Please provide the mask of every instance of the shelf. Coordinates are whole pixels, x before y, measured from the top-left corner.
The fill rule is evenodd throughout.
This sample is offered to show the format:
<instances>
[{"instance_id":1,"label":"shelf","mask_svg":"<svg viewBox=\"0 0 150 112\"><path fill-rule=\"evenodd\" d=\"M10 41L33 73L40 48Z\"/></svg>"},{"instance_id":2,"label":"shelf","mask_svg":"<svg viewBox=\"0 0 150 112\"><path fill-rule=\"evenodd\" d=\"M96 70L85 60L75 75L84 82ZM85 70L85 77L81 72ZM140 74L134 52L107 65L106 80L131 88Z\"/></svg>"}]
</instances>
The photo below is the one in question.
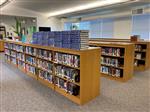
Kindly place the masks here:
<instances>
[{"instance_id":1,"label":"shelf","mask_svg":"<svg viewBox=\"0 0 150 112\"><path fill-rule=\"evenodd\" d=\"M115 68L120 69L124 69L124 67L117 67L105 64L102 64L100 65L105 66Z\"/></svg>"},{"instance_id":2,"label":"shelf","mask_svg":"<svg viewBox=\"0 0 150 112\"><path fill-rule=\"evenodd\" d=\"M139 59L135 58L135 60L145 61L147 59Z\"/></svg>"},{"instance_id":3,"label":"shelf","mask_svg":"<svg viewBox=\"0 0 150 112\"><path fill-rule=\"evenodd\" d=\"M26 53L19 51L15 51L19 53L25 54Z\"/></svg>"},{"instance_id":4,"label":"shelf","mask_svg":"<svg viewBox=\"0 0 150 112\"><path fill-rule=\"evenodd\" d=\"M54 63L54 64L61 65L71 68L75 69L80 70L80 68L74 67L68 65L55 62Z\"/></svg>"},{"instance_id":5,"label":"shelf","mask_svg":"<svg viewBox=\"0 0 150 112\"><path fill-rule=\"evenodd\" d=\"M105 77L112 80L116 80L121 82L125 82L124 81L122 77L117 77L109 75L105 73L101 73L101 76L104 77Z\"/></svg>"},{"instance_id":6,"label":"shelf","mask_svg":"<svg viewBox=\"0 0 150 112\"><path fill-rule=\"evenodd\" d=\"M55 86L55 91L56 91L62 95L66 97L74 102L78 103L76 104L81 104L80 100L80 96L75 96L68 93L64 90L60 88L57 86Z\"/></svg>"},{"instance_id":7,"label":"shelf","mask_svg":"<svg viewBox=\"0 0 150 112\"><path fill-rule=\"evenodd\" d=\"M38 49L36 50L41 49L49 51L53 54L52 55L56 53L57 52L68 54L75 55L80 57L80 67L73 67L68 65L55 62L54 61L54 55L52 59L52 60L47 59L43 57L39 57L37 52L33 52L36 53L35 55L29 54L25 52L16 51L16 53L23 53L25 56L25 61L22 60L22 58L18 58L13 61L15 61L19 60L24 62L26 66L25 65L26 68L24 70L24 66L20 65L22 64L21 62L19 66L16 67L27 75L38 81L44 85L59 93L75 103L82 105L90 101L99 95L100 83L99 76L97 75L99 72L99 65L100 67L99 59L101 55L99 54L100 48L96 48L81 50L76 50L61 48L59 48L47 46L33 45L34 44L25 43L10 41L3 41L7 44L11 44L22 45L26 50L26 47L32 47ZM39 60L44 61L44 59L47 63L49 62L52 66L53 67L52 72L53 79L57 78L60 78L73 85L78 86L76 89L78 89L79 86L80 88L78 97L70 94L64 90L58 87L54 80L53 81L53 83L50 82L44 78L40 77L36 71L34 75L32 72L27 71L27 65L29 65L36 68L35 70L37 71L37 69L49 72L47 70L42 68L43 67L38 67L37 61ZM55 71L54 70L57 64L65 67L71 68L80 72L80 82L78 83L72 81L72 80L65 78L60 77L55 75ZM35 65L34 65L28 61L26 57L28 57L30 56L34 58L35 58ZM88 60L92 58L95 58L92 60ZM71 87L75 89L74 87L70 86ZM12 51L11 48L10 51ZM92 67L95 66L94 68Z\"/></svg>"},{"instance_id":8,"label":"shelf","mask_svg":"<svg viewBox=\"0 0 150 112\"><path fill-rule=\"evenodd\" d=\"M142 54L142 52L146 53L146 50L135 50L135 52L141 52Z\"/></svg>"},{"instance_id":9,"label":"shelf","mask_svg":"<svg viewBox=\"0 0 150 112\"><path fill-rule=\"evenodd\" d=\"M16 58L18 61L21 61L25 63L25 60L23 60Z\"/></svg>"},{"instance_id":10,"label":"shelf","mask_svg":"<svg viewBox=\"0 0 150 112\"><path fill-rule=\"evenodd\" d=\"M38 81L42 83L44 85L45 85L54 90L54 84L50 83L49 81L42 78L38 76Z\"/></svg>"},{"instance_id":11,"label":"shelf","mask_svg":"<svg viewBox=\"0 0 150 112\"><path fill-rule=\"evenodd\" d=\"M124 56L114 56L112 55L102 54L102 56L112 57L117 58L124 58Z\"/></svg>"},{"instance_id":12,"label":"shelf","mask_svg":"<svg viewBox=\"0 0 150 112\"><path fill-rule=\"evenodd\" d=\"M36 56L31 54L25 53L25 55L30 55L28 56L36 57Z\"/></svg>"},{"instance_id":13,"label":"shelf","mask_svg":"<svg viewBox=\"0 0 150 112\"><path fill-rule=\"evenodd\" d=\"M39 59L51 62L53 63L53 61L51 60L45 59L37 56L37 59Z\"/></svg>"},{"instance_id":14,"label":"shelf","mask_svg":"<svg viewBox=\"0 0 150 112\"><path fill-rule=\"evenodd\" d=\"M26 70L22 67L18 65L18 69L23 72L26 73Z\"/></svg>"},{"instance_id":15,"label":"shelf","mask_svg":"<svg viewBox=\"0 0 150 112\"><path fill-rule=\"evenodd\" d=\"M27 75L37 80L38 78L36 77L38 76L32 73L27 71Z\"/></svg>"},{"instance_id":16,"label":"shelf","mask_svg":"<svg viewBox=\"0 0 150 112\"><path fill-rule=\"evenodd\" d=\"M55 76L64 80L68 82L70 82L76 85L80 86L80 83L74 82L66 78L64 78L58 75L55 75Z\"/></svg>"},{"instance_id":17,"label":"shelf","mask_svg":"<svg viewBox=\"0 0 150 112\"><path fill-rule=\"evenodd\" d=\"M43 71L45 71L51 74L53 74L53 73L47 70L37 66L37 68Z\"/></svg>"},{"instance_id":18,"label":"shelf","mask_svg":"<svg viewBox=\"0 0 150 112\"><path fill-rule=\"evenodd\" d=\"M28 62L25 62L25 63L34 67L38 67L37 66L32 64Z\"/></svg>"}]
</instances>

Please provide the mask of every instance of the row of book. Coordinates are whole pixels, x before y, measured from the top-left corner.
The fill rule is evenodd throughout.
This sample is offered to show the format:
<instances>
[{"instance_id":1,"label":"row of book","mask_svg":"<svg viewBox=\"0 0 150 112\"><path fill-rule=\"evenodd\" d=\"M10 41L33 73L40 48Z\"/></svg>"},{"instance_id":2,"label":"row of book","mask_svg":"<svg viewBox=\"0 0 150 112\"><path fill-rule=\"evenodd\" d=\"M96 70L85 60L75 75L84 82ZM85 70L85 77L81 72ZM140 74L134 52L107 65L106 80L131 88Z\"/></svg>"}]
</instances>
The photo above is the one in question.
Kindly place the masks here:
<instances>
[{"instance_id":1,"label":"row of book","mask_svg":"<svg viewBox=\"0 0 150 112\"><path fill-rule=\"evenodd\" d=\"M37 49L32 47L27 46L26 49L26 53L32 55L36 56L37 52Z\"/></svg>"},{"instance_id":2,"label":"row of book","mask_svg":"<svg viewBox=\"0 0 150 112\"><path fill-rule=\"evenodd\" d=\"M18 60L18 66L23 68L25 71L25 63L22 61Z\"/></svg>"},{"instance_id":3,"label":"row of book","mask_svg":"<svg viewBox=\"0 0 150 112\"><path fill-rule=\"evenodd\" d=\"M64 64L70 66L79 68L80 66L80 57L76 55L67 54L61 53L55 53L55 57L54 61L57 63Z\"/></svg>"},{"instance_id":4,"label":"row of book","mask_svg":"<svg viewBox=\"0 0 150 112\"><path fill-rule=\"evenodd\" d=\"M144 45L135 45L135 50L140 51L142 51L146 49L146 46Z\"/></svg>"},{"instance_id":5,"label":"row of book","mask_svg":"<svg viewBox=\"0 0 150 112\"><path fill-rule=\"evenodd\" d=\"M5 60L9 61L10 62L11 61L11 57L9 55L5 55Z\"/></svg>"},{"instance_id":6,"label":"row of book","mask_svg":"<svg viewBox=\"0 0 150 112\"><path fill-rule=\"evenodd\" d=\"M16 52L14 51L10 51L11 56L15 58L16 58Z\"/></svg>"},{"instance_id":7,"label":"row of book","mask_svg":"<svg viewBox=\"0 0 150 112\"><path fill-rule=\"evenodd\" d=\"M10 55L11 55L11 53L9 49L5 49L4 53L5 51L5 54Z\"/></svg>"},{"instance_id":8,"label":"row of book","mask_svg":"<svg viewBox=\"0 0 150 112\"><path fill-rule=\"evenodd\" d=\"M49 72L50 73L54 72L53 71L53 64L47 61L42 60L38 59L37 62L38 67L44 70Z\"/></svg>"},{"instance_id":9,"label":"row of book","mask_svg":"<svg viewBox=\"0 0 150 112\"><path fill-rule=\"evenodd\" d=\"M39 77L50 82L51 83L53 83L53 75L52 74L48 72L43 70L39 70L38 73L39 73Z\"/></svg>"},{"instance_id":10,"label":"row of book","mask_svg":"<svg viewBox=\"0 0 150 112\"><path fill-rule=\"evenodd\" d=\"M122 74L120 69L113 68L111 67L101 66L101 71L102 73L110 75L116 77L122 77Z\"/></svg>"},{"instance_id":11,"label":"row of book","mask_svg":"<svg viewBox=\"0 0 150 112\"><path fill-rule=\"evenodd\" d=\"M17 53L17 59L24 61L25 61L25 55L22 53Z\"/></svg>"},{"instance_id":12,"label":"row of book","mask_svg":"<svg viewBox=\"0 0 150 112\"><path fill-rule=\"evenodd\" d=\"M39 49L38 52L38 57L48 60L52 61L52 52L50 51Z\"/></svg>"},{"instance_id":13,"label":"row of book","mask_svg":"<svg viewBox=\"0 0 150 112\"><path fill-rule=\"evenodd\" d=\"M59 65L58 64L55 68L55 74L60 77L67 79L74 82L80 82L80 74L78 70L74 69L73 69Z\"/></svg>"},{"instance_id":14,"label":"row of book","mask_svg":"<svg viewBox=\"0 0 150 112\"><path fill-rule=\"evenodd\" d=\"M55 79L55 83L58 87L62 89L68 93L75 96L79 95L80 89L80 87L70 82L67 82L67 81L57 77Z\"/></svg>"},{"instance_id":15,"label":"row of book","mask_svg":"<svg viewBox=\"0 0 150 112\"><path fill-rule=\"evenodd\" d=\"M17 65L17 61L15 57L11 57L11 63L15 64L16 65Z\"/></svg>"},{"instance_id":16,"label":"row of book","mask_svg":"<svg viewBox=\"0 0 150 112\"><path fill-rule=\"evenodd\" d=\"M123 56L124 54L125 53L121 52L121 48L104 48L103 46L102 50L102 54L105 55L118 56Z\"/></svg>"},{"instance_id":17,"label":"row of book","mask_svg":"<svg viewBox=\"0 0 150 112\"><path fill-rule=\"evenodd\" d=\"M118 59L106 57L101 57L101 64L104 64L109 66L120 67L121 65L121 64Z\"/></svg>"},{"instance_id":18,"label":"row of book","mask_svg":"<svg viewBox=\"0 0 150 112\"><path fill-rule=\"evenodd\" d=\"M52 46L64 48L75 49L79 50L82 49L86 49L88 48L88 44L89 38L88 31L77 30L75 31L61 31L45 32L37 32L33 34L32 41L33 44L37 44L45 46Z\"/></svg>"},{"instance_id":19,"label":"row of book","mask_svg":"<svg viewBox=\"0 0 150 112\"><path fill-rule=\"evenodd\" d=\"M31 73L35 75L36 75L36 67L32 66L28 64L26 64L26 71Z\"/></svg>"},{"instance_id":20,"label":"row of book","mask_svg":"<svg viewBox=\"0 0 150 112\"><path fill-rule=\"evenodd\" d=\"M26 57L26 62L32 65L36 65L36 58L29 56Z\"/></svg>"}]
</instances>

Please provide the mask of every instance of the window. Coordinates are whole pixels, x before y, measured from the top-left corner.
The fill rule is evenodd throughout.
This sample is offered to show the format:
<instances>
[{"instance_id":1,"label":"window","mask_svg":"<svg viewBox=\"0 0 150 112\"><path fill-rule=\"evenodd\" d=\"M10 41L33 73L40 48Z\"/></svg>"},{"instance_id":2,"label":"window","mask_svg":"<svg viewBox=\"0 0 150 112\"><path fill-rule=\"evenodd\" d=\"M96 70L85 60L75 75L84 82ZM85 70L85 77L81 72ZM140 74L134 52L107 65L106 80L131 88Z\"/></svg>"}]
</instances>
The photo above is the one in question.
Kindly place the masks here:
<instances>
[{"instance_id":1,"label":"window","mask_svg":"<svg viewBox=\"0 0 150 112\"><path fill-rule=\"evenodd\" d=\"M134 15L132 18L132 35L140 35L141 38L146 40L150 40L150 14L144 14L142 15Z\"/></svg>"}]
</instances>

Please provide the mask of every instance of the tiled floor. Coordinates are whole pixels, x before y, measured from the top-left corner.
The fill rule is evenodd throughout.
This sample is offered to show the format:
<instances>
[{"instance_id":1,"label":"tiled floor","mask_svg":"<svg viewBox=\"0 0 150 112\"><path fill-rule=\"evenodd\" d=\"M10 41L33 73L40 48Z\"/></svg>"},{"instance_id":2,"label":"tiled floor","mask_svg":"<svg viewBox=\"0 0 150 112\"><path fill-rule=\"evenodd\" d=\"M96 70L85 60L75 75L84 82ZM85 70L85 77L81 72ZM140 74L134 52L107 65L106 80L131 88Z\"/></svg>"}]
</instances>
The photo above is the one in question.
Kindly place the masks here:
<instances>
[{"instance_id":1,"label":"tiled floor","mask_svg":"<svg viewBox=\"0 0 150 112\"><path fill-rule=\"evenodd\" d=\"M150 95L150 71L140 72L135 73L134 78L126 83L122 83L113 81L103 78L101 80L101 95L99 96L95 99L83 106L79 106L75 104L59 94L44 86L35 80L25 75L25 74L4 62L4 59L2 54L0 54L0 84L1 82L0 89L1 96L0 98L1 102L0 103L1 112L150 112L150 100L149 101Z\"/></svg>"}]
</instances>

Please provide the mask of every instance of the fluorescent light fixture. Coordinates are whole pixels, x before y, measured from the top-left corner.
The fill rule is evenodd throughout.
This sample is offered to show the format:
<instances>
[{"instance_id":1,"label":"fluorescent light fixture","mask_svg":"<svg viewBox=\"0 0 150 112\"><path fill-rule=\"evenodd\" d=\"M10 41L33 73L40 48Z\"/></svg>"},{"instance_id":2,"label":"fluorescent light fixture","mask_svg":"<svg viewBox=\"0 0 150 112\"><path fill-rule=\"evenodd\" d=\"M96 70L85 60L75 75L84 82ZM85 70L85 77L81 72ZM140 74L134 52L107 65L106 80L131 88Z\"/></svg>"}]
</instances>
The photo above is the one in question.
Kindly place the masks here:
<instances>
[{"instance_id":1,"label":"fluorescent light fixture","mask_svg":"<svg viewBox=\"0 0 150 112\"><path fill-rule=\"evenodd\" d=\"M0 0L0 7L2 7L6 5L13 0Z\"/></svg>"},{"instance_id":2,"label":"fluorescent light fixture","mask_svg":"<svg viewBox=\"0 0 150 112\"><path fill-rule=\"evenodd\" d=\"M88 4L83 5L76 7L71 8L59 11L53 12L48 14L49 17L60 15L74 12L81 11L94 8L100 7L104 6L111 5L119 3L121 3L130 1L134 1L132 0L104 0L102 1L98 1Z\"/></svg>"},{"instance_id":3,"label":"fluorescent light fixture","mask_svg":"<svg viewBox=\"0 0 150 112\"><path fill-rule=\"evenodd\" d=\"M7 0L0 0L0 5L1 5L7 2Z\"/></svg>"}]
</instances>

